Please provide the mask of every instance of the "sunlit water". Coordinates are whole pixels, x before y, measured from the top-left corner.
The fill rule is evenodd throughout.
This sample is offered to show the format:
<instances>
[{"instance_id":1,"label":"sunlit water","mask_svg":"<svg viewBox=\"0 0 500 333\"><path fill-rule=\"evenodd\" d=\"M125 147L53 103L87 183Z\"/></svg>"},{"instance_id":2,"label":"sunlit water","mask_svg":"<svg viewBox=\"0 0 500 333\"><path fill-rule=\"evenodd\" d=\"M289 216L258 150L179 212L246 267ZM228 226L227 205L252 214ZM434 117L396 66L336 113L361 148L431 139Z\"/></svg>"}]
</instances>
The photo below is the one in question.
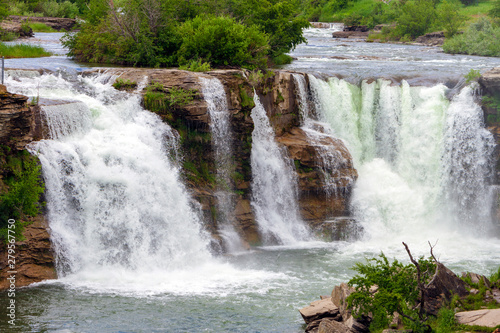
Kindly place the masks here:
<instances>
[{"instance_id":1,"label":"sunlit water","mask_svg":"<svg viewBox=\"0 0 500 333\"><path fill-rule=\"evenodd\" d=\"M73 187L82 176L88 177L82 191L93 191L100 186L109 189L108 194L128 187L142 192L140 184L143 180L160 187L147 204L155 204L153 211L144 210L157 226L175 230L163 216L165 207L154 203L162 199L163 184L171 184L181 205L181 213L189 219L190 232L179 247L170 247L177 239L165 233L159 238L144 234L145 222L139 214L135 230L129 209L117 210L126 219L113 222L127 237L148 241L154 251L137 242L133 248L123 247L133 256L122 258L113 249L113 243L122 244L120 237L106 231L105 223L113 218L98 208L99 204L112 205L119 204L106 195L98 200L80 195L86 214L80 215L74 201L66 203L73 210L58 212L74 214L70 219L55 217L53 228L62 239L58 244L68 250L61 260L67 264L58 267L62 278L25 287L16 294L18 325L14 330L0 316L0 331L17 332L297 332L303 331L302 320L297 310L331 291L334 285L349 279L354 274L350 269L355 262L384 251L388 256L408 261L400 241L408 242L415 255L428 255L428 241L439 242L434 251L441 260L456 272L468 270L489 275L500 265L500 242L494 233L473 233L468 226L451 219L441 224L418 210L428 200L436 200L434 179L448 179L461 192L460 183L444 176L432 166L441 162L440 152L417 149L418 143L430 145L436 142L443 155L451 158L453 131L445 131L452 125L449 121L477 124L469 91L457 96L451 108L445 100L446 87L416 88L386 86L381 82L378 87L385 91L376 104L398 113L408 121L400 124L378 119L386 126L401 126L406 141L385 136L365 117L370 108L354 108L361 120L353 131L366 127L365 135L352 136L342 128L334 128L336 113L323 113L325 124L331 122L333 131L346 142L355 157L360 176L354 198L357 216L365 225L367 232L362 240L350 243L299 242L289 246L261 247L237 254L218 257L211 255L206 248L206 237L197 227L197 207L188 207L183 198L185 192L176 175L176 165L166 156L154 156L150 165L142 164L149 154L158 155L159 147L168 143L175 147L175 139L156 117L142 110L136 97L114 91L104 78L81 78L64 72L54 76L27 75L23 78L7 78L7 87L11 91L33 96L80 101L75 106L84 122L69 132L53 132L57 140L44 141L38 151L46 156L72 156L83 161L67 169L63 196L78 190ZM288 67L310 72L337 73L351 77L350 82L366 76L392 77L410 75L412 71L428 80L435 77L430 72L436 71L438 80L454 80L468 70L463 64L475 60L476 69L492 67L499 62L494 58L450 57L448 66L434 48L381 45L332 40L314 35L309 31L310 46L299 46L293 55L300 58ZM344 123L348 128L349 103L361 99L366 103L377 98L367 86L362 94L341 82L325 83L317 82L317 87L323 87L324 100L344 95ZM381 52L387 60L365 60L339 61L329 58L331 50L345 50L344 55L348 56L359 46L365 52L379 48L398 49L407 56L408 69L389 52ZM433 56L440 67L416 66L416 49L429 53L429 65ZM419 126L426 123L425 105L438 113L428 128ZM397 97L404 94L412 95L414 102L397 108ZM311 52L317 60L297 55L315 45L319 46ZM53 57L46 61L30 60L35 68L43 68ZM475 140L488 140L480 129L474 128ZM169 256L185 262L176 268L169 265ZM104 226L93 234L89 223ZM132 207L138 204L133 193L128 193ZM126 149L142 154L135 160ZM397 154L387 149L397 141ZM125 137L120 135L119 127L130 131ZM71 239L71 226L80 238ZM1 297L0 307L5 308L7 297ZM467 135L456 134L458 140L467 140ZM427 169L413 178L410 173ZM345 98L350 93L357 96L355 100ZM67 120L56 118L52 120L59 124ZM91 172L89 168L100 163L100 167ZM453 116L465 109L464 117ZM113 183L105 182L111 172ZM154 175L159 183L147 180ZM74 169L81 173L70 177ZM135 174L142 180L130 179ZM382 118L391 113L377 114ZM421 166L418 161L430 161ZM386 224L397 220L397 225ZM412 119L410 109L416 112Z\"/></svg>"}]
</instances>

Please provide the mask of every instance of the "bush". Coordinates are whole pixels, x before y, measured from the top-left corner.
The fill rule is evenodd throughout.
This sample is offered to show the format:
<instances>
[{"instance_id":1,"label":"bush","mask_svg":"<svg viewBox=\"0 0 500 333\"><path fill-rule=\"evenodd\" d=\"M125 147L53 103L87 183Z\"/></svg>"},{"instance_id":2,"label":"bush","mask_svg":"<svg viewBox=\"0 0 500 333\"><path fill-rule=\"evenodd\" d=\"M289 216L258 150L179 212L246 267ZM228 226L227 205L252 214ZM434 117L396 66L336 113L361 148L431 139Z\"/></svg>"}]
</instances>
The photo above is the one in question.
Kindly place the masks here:
<instances>
[{"instance_id":1,"label":"bush","mask_svg":"<svg viewBox=\"0 0 500 333\"><path fill-rule=\"evenodd\" d=\"M436 12L434 8L434 4L432 0L410 0L402 5L400 14L397 19L397 26L394 32L399 37L409 36L413 39L428 32L428 31L435 22L436 18Z\"/></svg>"},{"instance_id":2,"label":"bush","mask_svg":"<svg viewBox=\"0 0 500 333\"><path fill-rule=\"evenodd\" d=\"M443 46L443 52L455 54L465 54L487 56L500 56L500 27L496 27L487 19L483 18L477 22L470 25L463 34L454 36L453 38L446 40Z\"/></svg>"},{"instance_id":3,"label":"bush","mask_svg":"<svg viewBox=\"0 0 500 333\"><path fill-rule=\"evenodd\" d=\"M200 59L195 59L197 60L192 59L194 60L190 60L188 64L179 67L179 69L186 70L194 72L204 72L209 71L211 70L211 66L208 62L204 62Z\"/></svg>"},{"instance_id":4,"label":"bush","mask_svg":"<svg viewBox=\"0 0 500 333\"><path fill-rule=\"evenodd\" d=\"M79 8L76 4L69 1L59 2L52 0L41 2L40 6L40 10L44 16L53 17L72 18L76 18L79 12Z\"/></svg>"},{"instance_id":5,"label":"bush","mask_svg":"<svg viewBox=\"0 0 500 333\"><path fill-rule=\"evenodd\" d=\"M439 5L437 14L440 24L445 30L445 37L449 38L457 34L459 28L465 21L466 17L460 13L461 5L458 0L445 0Z\"/></svg>"},{"instance_id":6,"label":"bush","mask_svg":"<svg viewBox=\"0 0 500 333\"><path fill-rule=\"evenodd\" d=\"M418 310L415 306L419 298L419 293L416 268L413 264L404 265L396 260L391 263L383 253L377 258L367 259L367 264L357 263L353 269L359 273L351 279L348 284L355 287L355 291L347 298L348 306L352 308L355 316L371 313L373 315L373 319L370 325L370 331L382 329L388 326L396 312L403 316L403 322L410 327L416 332L426 330L427 324L425 321L409 321L405 316L415 318L419 318ZM418 262L420 266L422 274L422 279L424 283L428 282L434 273L435 265L432 260L420 258ZM375 294L371 288L374 286L379 286Z\"/></svg>"},{"instance_id":7,"label":"bush","mask_svg":"<svg viewBox=\"0 0 500 333\"><path fill-rule=\"evenodd\" d=\"M24 224L22 220L26 221L27 216L35 216L39 214L40 210L40 203L39 205L40 196L44 190L44 186L41 180L41 166L37 163L37 159L25 151L16 155L11 155L6 158L6 165L1 168L7 172L5 182L8 187L8 192L0 194L0 236L5 240L8 223L8 219L16 219L16 239L21 240L20 236L22 232Z\"/></svg>"},{"instance_id":8,"label":"bush","mask_svg":"<svg viewBox=\"0 0 500 333\"><path fill-rule=\"evenodd\" d=\"M251 69L255 68L266 67L267 63L268 39L266 35L258 30L256 26L247 27L228 17L199 16L194 19L185 22L180 26L179 31L182 39L182 43L178 52L179 62L182 66L194 59L209 63L213 66L239 66Z\"/></svg>"}]
</instances>

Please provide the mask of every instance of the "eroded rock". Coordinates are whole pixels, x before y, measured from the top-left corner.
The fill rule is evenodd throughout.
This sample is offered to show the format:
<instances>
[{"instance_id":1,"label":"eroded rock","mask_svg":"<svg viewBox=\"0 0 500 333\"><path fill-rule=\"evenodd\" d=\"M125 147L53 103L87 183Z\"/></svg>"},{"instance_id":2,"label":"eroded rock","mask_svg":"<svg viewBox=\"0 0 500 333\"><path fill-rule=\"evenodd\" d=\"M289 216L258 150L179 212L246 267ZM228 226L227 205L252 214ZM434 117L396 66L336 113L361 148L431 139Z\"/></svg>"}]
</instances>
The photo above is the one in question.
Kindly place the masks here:
<instances>
[{"instance_id":1,"label":"eroded rock","mask_svg":"<svg viewBox=\"0 0 500 333\"><path fill-rule=\"evenodd\" d=\"M469 311L463 312L459 312L454 315L458 323L461 324L473 326L476 325L478 326L493 327L500 325L500 309L482 309L484 310Z\"/></svg>"},{"instance_id":2,"label":"eroded rock","mask_svg":"<svg viewBox=\"0 0 500 333\"><path fill-rule=\"evenodd\" d=\"M339 318L340 316L339 310L332 302L331 298L326 298L326 299L315 301L308 306L301 309L299 311L303 318L307 325L308 324L316 320L328 317L329 318Z\"/></svg>"}]
</instances>

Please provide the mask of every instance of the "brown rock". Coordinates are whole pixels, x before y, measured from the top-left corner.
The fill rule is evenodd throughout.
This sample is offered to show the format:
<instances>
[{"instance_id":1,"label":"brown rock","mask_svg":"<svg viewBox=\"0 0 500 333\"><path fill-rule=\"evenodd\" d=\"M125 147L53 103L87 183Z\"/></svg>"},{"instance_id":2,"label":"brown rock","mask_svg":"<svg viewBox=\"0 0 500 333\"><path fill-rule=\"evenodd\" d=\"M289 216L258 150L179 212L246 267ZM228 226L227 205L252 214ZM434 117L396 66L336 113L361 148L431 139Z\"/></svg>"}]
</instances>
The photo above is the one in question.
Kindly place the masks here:
<instances>
[{"instance_id":1,"label":"brown rock","mask_svg":"<svg viewBox=\"0 0 500 333\"><path fill-rule=\"evenodd\" d=\"M37 17L19 16L11 15L4 21L16 23L20 24L28 20L32 23L43 23L57 31L62 31L60 30L68 31L72 30L76 24L76 19L65 18L45 17Z\"/></svg>"},{"instance_id":2,"label":"brown rock","mask_svg":"<svg viewBox=\"0 0 500 333\"><path fill-rule=\"evenodd\" d=\"M299 310L299 311L303 318L307 325L308 324L313 321L327 317L336 318L340 318L339 309L332 303L331 298L326 299L320 300L312 302L310 305Z\"/></svg>"},{"instance_id":3,"label":"brown rock","mask_svg":"<svg viewBox=\"0 0 500 333\"><path fill-rule=\"evenodd\" d=\"M424 293L425 305L425 311L430 314L436 315L444 303L450 301L455 293L461 297L467 296L469 293L466 288L467 284L442 264L438 262L437 265L437 270L431 281L427 285Z\"/></svg>"},{"instance_id":4,"label":"brown rock","mask_svg":"<svg viewBox=\"0 0 500 333\"><path fill-rule=\"evenodd\" d=\"M415 41L415 43L430 46L441 46L443 45L445 40L445 36L443 31L439 31L441 32L432 32L418 37Z\"/></svg>"},{"instance_id":5,"label":"brown rock","mask_svg":"<svg viewBox=\"0 0 500 333\"><path fill-rule=\"evenodd\" d=\"M347 303L346 299L353 291L354 293L354 288L350 287L345 283L341 283L339 286L335 286L332 292L332 296L331 298L332 302L339 310L340 314L344 317L346 317L347 311Z\"/></svg>"},{"instance_id":6,"label":"brown rock","mask_svg":"<svg viewBox=\"0 0 500 333\"><path fill-rule=\"evenodd\" d=\"M27 102L28 98L25 96L8 93L3 85L0 89L0 144L5 145L18 150L23 150L26 144L32 141L33 137L32 131L34 127L34 111L28 107Z\"/></svg>"},{"instance_id":7,"label":"brown rock","mask_svg":"<svg viewBox=\"0 0 500 333\"><path fill-rule=\"evenodd\" d=\"M348 333L352 332L351 329L342 323L339 322L332 319L324 318L320 323L318 327L318 333Z\"/></svg>"},{"instance_id":8,"label":"brown rock","mask_svg":"<svg viewBox=\"0 0 500 333\"><path fill-rule=\"evenodd\" d=\"M57 278L54 261L54 257L51 245L46 219L42 216L35 218L33 223L25 227L24 235L26 240L15 243L15 275L15 284L16 288L29 285L29 284L49 279L53 279ZM9 288L9 284L6 278L13 274L7 273L12 270L9 266L7 248L4 244L0 250L0 290L4 290Z\"/></svg>"},{"instance_id":9,"label":"brown rock","mask_svg":"<svg viewBox=\"0 0 500 333\"><path fill-rule=\"evenodd\" d=\"M488 279L488 278L483 275L480 275L476 273L466 272L468 273L463 272L462 275L463 278L470 278L471 282L474 284L482 284L487 288L491 288L491 283Z\"/></svg>"},{"instance_id":10,"label":"brown rock","mask_svg":"<svg viewBox=\"0 0 500 333\"><path fill-rule=\"evenodd\" d=\"M455 316L456 319L459 324L474 326L496 327L496 326L500 325L500 309L485 309L483 310L469 311L456 313Z\"/></svg>"}]
</instances>

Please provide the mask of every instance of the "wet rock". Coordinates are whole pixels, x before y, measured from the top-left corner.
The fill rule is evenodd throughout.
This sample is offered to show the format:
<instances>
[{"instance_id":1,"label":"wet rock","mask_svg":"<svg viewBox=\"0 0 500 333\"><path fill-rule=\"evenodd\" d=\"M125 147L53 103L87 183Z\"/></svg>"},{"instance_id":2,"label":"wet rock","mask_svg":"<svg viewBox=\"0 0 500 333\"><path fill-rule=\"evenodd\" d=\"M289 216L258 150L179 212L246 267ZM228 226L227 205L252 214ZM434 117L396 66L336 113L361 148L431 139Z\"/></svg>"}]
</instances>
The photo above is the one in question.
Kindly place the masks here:
<instances>
[{"instance_id":1,"label":"wet rock","mask_svg":"<svg viewBox=\"0 0 500 333\"><path fill-rule=\"evenodd\" d=\"M461 324L473 326L478 325L476 326L495 327L500 325L500 309L486 309L482 310L470 311L456 313L455 317L458 323Z\"/></svg>"},{"instance_id":2,"label":"wet rock","mask_svg":"<svg viewBox=\"0 0 500 333\"><path fill-rule=\"evenodd\" d=\"M462 280L454 273L439 262L437 264L437 271L427 286L424 293L425 305L425 311L430 314L436 315L443 304L450 301L455 293L461 297L467 296L469 294L466 283Z\"/></svg>"},{"instance_id":3,"label":"wet rock","mask_svg":"<svg viewBox=\"0 0 500 333\"><path fill-rule=\"evenodd\" d=\"M28 97L7 92L5 85L0 85L0 144L5 145L18 150L23 150L26 144L32 141L33 137L32 131L34 127L34 111L27 105Z\"/></svg>"},{"instance_id":4,"label":"wet rock","mask_svg":"<svg viewBox=\"0 0 500 333\"><path fill-rule=\"evenodd\" d=\"M299 310L300 313L307 325L308 324L316 320L321 319L326 317L333 318L340 318L339 310L332 302L331 297L326 299L320 300L310 303L310 305Z\"/></svg>"},{"instance_id":5,"label":"wet rock","mask_svg":"<svg viewBox=\"0 0 500 333\"><path fill-rule=\"evenodd\" d=\"M24 235L26 240L15 243L15 278L15 284L16 288L29 285L29 284L49 279L53 279L57 278L54 261L54 255L52 250L47 222L43 216L38 216L33 223L25 227ZM9 288L9 284L6 278L12 275L7 272L12 271L8 265L7 247L3 244L0 249L0 290L4 290Z\"/></svg>"},{"instance_id":6,"label":"wet rock","mask_svg":"<svg viewBox=\"0 0 500 333\"><path fill-rule=\"evenodd\" d=\"M441 46L443 45L445 40L445 36L443 31L438 31L440 32L433 32L420 36L416 39L414 43L423 45L432 46Z\"/></svg>"},{"instance_id":7,"label":"wet rock","mask_svg":"<svg viewBox=\"0 0 500 333\"><path fill-rule=\"evenodd\" d=\"M363 233L363 227L354 219L352 217L344 216L325 221L319 225L317 229L324 239L328 241L353 241L359 239Z\"/></svg>"}]
</instances>

